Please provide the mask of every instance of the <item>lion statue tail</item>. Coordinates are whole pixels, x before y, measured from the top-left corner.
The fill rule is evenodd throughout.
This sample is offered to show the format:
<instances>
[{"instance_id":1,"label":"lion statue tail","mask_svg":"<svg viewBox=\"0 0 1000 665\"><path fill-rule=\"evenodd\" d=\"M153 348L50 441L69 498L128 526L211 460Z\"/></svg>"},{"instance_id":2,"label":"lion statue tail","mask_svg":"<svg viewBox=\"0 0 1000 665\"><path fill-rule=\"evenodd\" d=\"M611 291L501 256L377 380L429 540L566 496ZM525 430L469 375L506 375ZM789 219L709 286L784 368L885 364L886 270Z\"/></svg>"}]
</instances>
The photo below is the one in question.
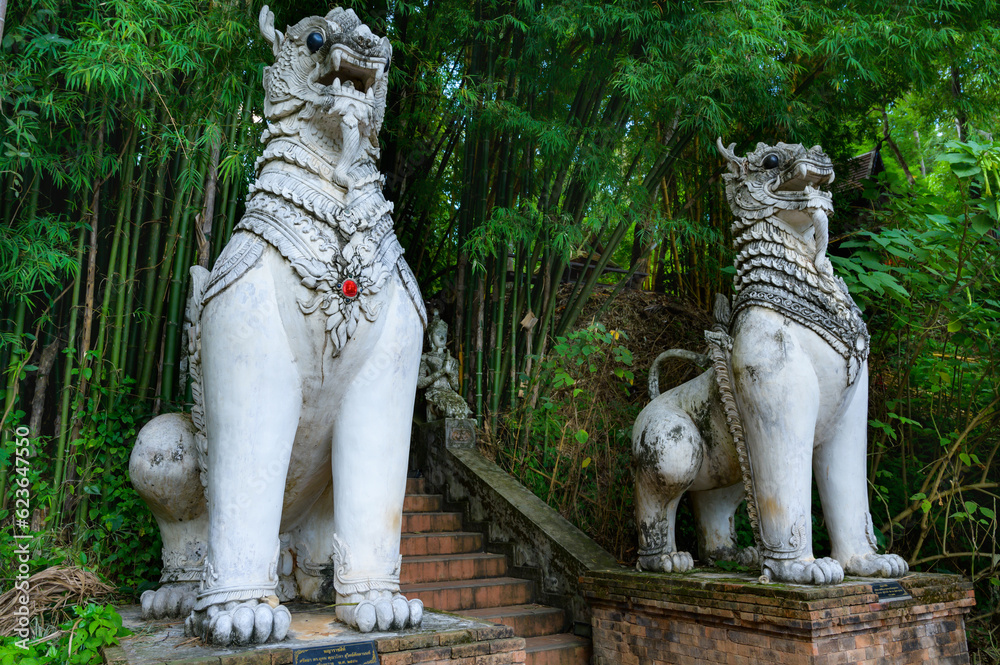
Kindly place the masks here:
<instances>
[{"instance_id":1,"label":"lion statue tail","mask_svg":"<svg viewBox=\"0 0 1000 665\"><path fill-rule=\"evenodd\" d=\"M654 399L661 393L659 383L660 366L662 362L672 358L676 358L689 361L697 365L702 369L706 369L711 366L711 359L705 355L682 349L672 349L663 352L656 357L649 370L648 389L650 401Z\"/></svg>"}]
</instances>

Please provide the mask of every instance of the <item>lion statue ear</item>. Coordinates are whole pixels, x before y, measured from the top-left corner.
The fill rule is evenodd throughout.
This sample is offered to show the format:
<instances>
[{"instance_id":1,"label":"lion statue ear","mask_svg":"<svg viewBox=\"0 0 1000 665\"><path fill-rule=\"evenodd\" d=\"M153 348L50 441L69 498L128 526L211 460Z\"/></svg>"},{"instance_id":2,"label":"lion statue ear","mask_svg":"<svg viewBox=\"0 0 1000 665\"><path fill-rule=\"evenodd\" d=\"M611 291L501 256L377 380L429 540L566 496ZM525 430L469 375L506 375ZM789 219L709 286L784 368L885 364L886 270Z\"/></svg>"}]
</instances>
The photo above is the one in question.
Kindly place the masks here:
<instances>
[{"instance_id":1,"label":"lion statue ear","mask_svg":"<svg viewBox=\"0 0 1000 665\"><path fill-rule=\"evenodd\" d=\"M733 151L736 144L732 143L726 148L722 142L721 137L717 137L717 147L722 156L726 158L730 172L735 175L743 175L746 171L746 158L737 157Z\"/></svg>"},{"instance_id":2,"label":"lion statue ear","mask_svg":"<svg viewBox=\"0 0 1000 665\"><path fill-rule=\"evenodd\" d=\"M283 37L282 33L274 29L274 14L270 10L268 6L264 4L259 15L259 26L262 34L272 46L273 55L277 57L282 43Z\"/></svg>"}]
</instances>

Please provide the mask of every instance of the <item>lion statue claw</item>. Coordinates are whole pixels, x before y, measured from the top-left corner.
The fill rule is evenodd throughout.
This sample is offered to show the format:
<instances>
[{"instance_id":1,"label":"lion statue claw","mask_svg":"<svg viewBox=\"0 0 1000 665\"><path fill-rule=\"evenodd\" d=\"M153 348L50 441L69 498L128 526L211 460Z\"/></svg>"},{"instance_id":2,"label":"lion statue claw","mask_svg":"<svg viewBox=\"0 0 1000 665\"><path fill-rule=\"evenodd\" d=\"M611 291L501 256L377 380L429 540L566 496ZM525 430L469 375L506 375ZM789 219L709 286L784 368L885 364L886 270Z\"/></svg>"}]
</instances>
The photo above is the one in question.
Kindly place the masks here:
<instances>
[{"instance_id":1,"label":"lion statue claw","mask_svg":"<svg viewBox=\"0 0 1000 665\"><path fill-rule=\"evenodd\" d=\"M714 330L706 332L711 357L683 351L668 351L660 357L685 357L711 367L694 379L659 395L657 359L650 378L652 400L638 416L633 431L633 454L636 464L636 510L639 534L639 565L647 569L677 572L679 555L674 538L676 508L683 492L691 491L701 559L708 561L723 559L760 562L762 579L800 584L837 584L847 575L897 578L907 573L907 563L897 555L878 553L868 502L866 471L869 336L860 312L826 256L832 196L819 187L833 183L833 164L818 146L760 144L742 159L719 141L718 148L728 161L727 196L734 215L733 234L737 251L734 301L717 297ZM832 557L815 559L812 547L811 486L815 476L832 545ZM757 547L742 551L736 548L733 514L745 497Z\"/></svg>"},{"instance_id":2,"label":"lion statue claw","mask_svg":"<svg viewBox=\"0 0 1000 665\"><path fill-rule=\"evenodd\" d=\"M190 414L167 414L154 419L140 431L130 462L132 481L158 520L163 540L164 569L160 589L143 594L144 617L186 616L186 631L214 645L241 645L283 640L290 630L291 613L280 603L294 598L337 604L337 617L363 632L420 625L424 606L399 594L400 538L410 429L426 313L417 285L402 256L376 164L392 49L387 38L377 38L350 9L305 18L282 33L274 29L274 16L265 5L260 14L261 33L271 43L275 61L264 73L266 131L245 213L211 272L195 266L186 317L187 347L195 406Z\"/></svg>"}]
</instances>

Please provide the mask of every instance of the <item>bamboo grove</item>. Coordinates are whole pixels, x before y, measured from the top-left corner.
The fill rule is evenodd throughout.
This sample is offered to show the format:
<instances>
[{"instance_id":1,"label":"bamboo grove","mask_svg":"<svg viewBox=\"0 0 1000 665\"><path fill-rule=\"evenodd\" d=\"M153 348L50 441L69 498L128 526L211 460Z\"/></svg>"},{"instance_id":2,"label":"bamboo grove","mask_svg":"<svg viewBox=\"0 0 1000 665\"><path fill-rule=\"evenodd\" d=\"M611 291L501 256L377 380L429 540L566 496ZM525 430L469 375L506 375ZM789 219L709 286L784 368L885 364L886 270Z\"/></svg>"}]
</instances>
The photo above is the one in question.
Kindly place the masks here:
<instances>
[{"instance_id":1,"label":"bamboo grove","mask_svg":"<svg viewBox=\"0 0 1000 665\"><path fill-rule=\"evenodd\" d=\"M129 399L147 400L152 411L184 402L184 382L179 373L179 338L188 265L212 262L245 194L245 165L259 132L249 115L258 92L261 56L254 49L250 23L238 8L187 3L118 3L114 5L69 5L43 2L17 7L21 15L8 15L4 67L4 114L8 121L3 172L5 322L3 360L6 369L5 418L23 411L23 422L45 439L54 494L49 518L56 524L86 521L89 494L81 491L102 473L86 442L100 437L93 414L112 413ZM23 387L34 383L28 400Z\"/></svg>"},{"instance_id":2,"label":"bamboo grove","mask_svg":"<svg viewBox=\"0 0 1000 665\"><path fill-rule=\"evenodd\" d=\"M721 3L455 0L383 2L349 4L374 31L391 37L394 52L380 164L400 239L427 300L452 323L452 351L462 365L462 389L488 437L528 440L534 411L553 391L547 358L583 321L581 317L595 290L642 288L675 295L704 309L730 282L730 222L715 139L751 147L756 140L819 143L840 163L880 142L893 146L903 169L919 162L908 133L923 131L924 148L943 124L964 140L976 129L994 131L999 65L996 3L955 0L933 10L898 0ZM255 25L261 2L200 2L196 0L33 0L8 7L0 60L3 147L0 153L0 365L3 369L3 434L8 440L13 422L28 427L37 450L36 483L45 502L34 521L55 541L78 551L101 539L104 562L132 551L129 581L149 574L134 562L156 567L148 533L122 525L137 501L124 476L134 431L154 412L185 409L190 401L181 342L189 265L211 266L240 215L259 149L262 69L271 61ZM272 3L279 25L328 10L325 4Z\"/></svg>"}]
</instances>

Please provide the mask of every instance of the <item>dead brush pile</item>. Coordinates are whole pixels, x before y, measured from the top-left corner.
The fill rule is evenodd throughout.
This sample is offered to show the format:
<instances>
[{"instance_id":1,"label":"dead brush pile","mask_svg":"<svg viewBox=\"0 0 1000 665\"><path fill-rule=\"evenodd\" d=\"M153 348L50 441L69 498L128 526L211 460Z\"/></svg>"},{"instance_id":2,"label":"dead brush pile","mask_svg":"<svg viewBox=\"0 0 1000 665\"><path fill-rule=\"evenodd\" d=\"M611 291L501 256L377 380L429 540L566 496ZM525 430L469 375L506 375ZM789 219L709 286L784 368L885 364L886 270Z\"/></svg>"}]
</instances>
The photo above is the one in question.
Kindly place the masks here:
<instances>
[{"instance_id":1,"label":"dead brush pile","mask_svg":"<svg viewBox=\"0 0 1000 665\"><path fill-rule=\"evenodd\" d=\"M47 624L57 625L67 618L66 609L75 605L83 605L89 601L102 598L111 594L114 589L100 580L96 574L76 567L52 566L29 577L28 610L28 621L32 622L44 618ZM21 611L21 597L25 593L15 587L0 595L0 636L11 636L18 623L18 617L14 610Z\"/></svg>"}]
</instances>

